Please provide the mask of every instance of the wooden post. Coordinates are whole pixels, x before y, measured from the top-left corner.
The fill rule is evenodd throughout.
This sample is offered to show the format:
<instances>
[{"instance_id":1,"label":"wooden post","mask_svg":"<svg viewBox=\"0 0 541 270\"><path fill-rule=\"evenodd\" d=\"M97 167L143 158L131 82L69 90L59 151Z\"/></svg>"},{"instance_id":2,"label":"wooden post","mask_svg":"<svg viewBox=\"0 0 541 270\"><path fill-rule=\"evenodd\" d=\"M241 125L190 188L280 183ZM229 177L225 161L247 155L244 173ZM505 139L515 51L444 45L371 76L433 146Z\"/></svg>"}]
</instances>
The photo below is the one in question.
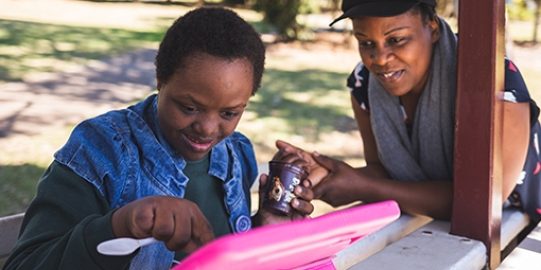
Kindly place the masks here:
<instances>
[{"instance_id":1,"label":"wooden post","mask_svg":"<svg viewBox=\"0 0 541 270\"><path fill-rule=\"evenodd\" d=\"M489 258L488 265L491 270L500 265L500 228L502 205L502 162L501 158L502 136L502 104L498 96L503 95L504 76L504 0L475 0L473 1L460 1L459 14L458 71L455 143L454 172L454 194L451 233L479 240L485 243Z\"/></svg>"}]
</instances>

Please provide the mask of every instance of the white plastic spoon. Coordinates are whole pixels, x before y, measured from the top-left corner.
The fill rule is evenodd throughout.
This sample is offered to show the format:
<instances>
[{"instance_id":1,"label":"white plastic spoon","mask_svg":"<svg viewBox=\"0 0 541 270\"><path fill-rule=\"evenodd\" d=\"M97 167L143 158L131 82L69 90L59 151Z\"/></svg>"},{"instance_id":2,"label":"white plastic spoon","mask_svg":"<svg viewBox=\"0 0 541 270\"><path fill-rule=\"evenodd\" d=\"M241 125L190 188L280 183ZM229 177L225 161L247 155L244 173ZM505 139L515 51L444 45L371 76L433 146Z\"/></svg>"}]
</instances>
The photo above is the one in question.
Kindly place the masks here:
<instances>
[{"instance_id":1,"label":"white plastic spoon","mask_svg":"<svg viewBox=\"0 0 541 270\"><path fill-rule=\"evenodd\" d=\"M102 254L107 255L118 256L127 255L133 253L137 249L144 246L160 241L152 237L140 239L137 239L125 237L123 238L118 238L105 241L100 243L97 247L97 251Z\"/></svg>"}]
</instances>

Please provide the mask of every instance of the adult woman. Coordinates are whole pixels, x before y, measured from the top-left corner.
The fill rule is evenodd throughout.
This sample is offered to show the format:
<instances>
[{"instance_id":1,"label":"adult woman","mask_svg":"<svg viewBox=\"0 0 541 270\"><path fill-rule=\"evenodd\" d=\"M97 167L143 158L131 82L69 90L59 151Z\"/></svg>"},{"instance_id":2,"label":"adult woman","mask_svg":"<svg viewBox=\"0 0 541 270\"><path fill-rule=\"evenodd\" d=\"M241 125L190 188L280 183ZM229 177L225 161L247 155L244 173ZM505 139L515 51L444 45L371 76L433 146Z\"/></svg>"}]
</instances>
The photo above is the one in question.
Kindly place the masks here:
<instances>
[{"instance_id":1,"label":"adult woman","mask_svg":"<svg viewBox=\"0 0 541 270\"><path fill-rule=\"evenodd\" d=\"M378 1L362 0L352 1L344 0L342 8L345 13L333 22L346 18L352 18L354 35L357 40L362 61L347 80L352 92L351 102L363 141L366 167L354 168L342 162L318 155L311 155L318 162L311 165L315 168L320 164L330 172L314 189L316 196L334 205L341 205L359 200L367 202L391 199L398 201L402 209L407 212L423 214L442 219L449 219L451 214L453 185L454 114L456 85L456 36L444 20L435 14L435 0L382 0ZM537 121L538 108L530 99L520 74L512 62L506 61L506 93L504 97L503 172L503 200L507 199L512 192L517 182L525 177L531 177L535 172L522 172L526 159L529 142L531 125ZM276 142L281 151L295 151L294 147L284 142ZM320 181L321 176L309 176L315 183ZM528 162L538 162L530 158Z\"/></svg>"}]
</instances>

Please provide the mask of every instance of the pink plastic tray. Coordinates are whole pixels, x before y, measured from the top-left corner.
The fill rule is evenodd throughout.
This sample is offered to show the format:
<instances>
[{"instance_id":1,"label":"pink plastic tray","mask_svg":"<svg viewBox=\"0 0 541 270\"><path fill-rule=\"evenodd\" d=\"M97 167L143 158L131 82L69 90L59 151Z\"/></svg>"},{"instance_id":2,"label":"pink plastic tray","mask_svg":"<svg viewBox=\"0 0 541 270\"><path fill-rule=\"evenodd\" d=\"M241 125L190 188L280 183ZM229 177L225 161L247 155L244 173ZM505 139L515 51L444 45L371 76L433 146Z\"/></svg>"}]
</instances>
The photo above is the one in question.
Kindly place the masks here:
<instances>
[{"instance_id":1,"label":"pink plastic tray","mask_svg":"<svg viewBox=\"0 0 541 270\"><path fill-rule=\"evenodd\" d=\"M332 260L335 254L357 240L377 230L398 218L401 213L395 200L362 205L337 211L314 218L256 228L244 233L224 236L209 243L189 256L172 270L213 269L233 270L242 269L256 269L260 270L293 269L301 270L312 269L335 269Z\"/></svg>"}]
</instances>

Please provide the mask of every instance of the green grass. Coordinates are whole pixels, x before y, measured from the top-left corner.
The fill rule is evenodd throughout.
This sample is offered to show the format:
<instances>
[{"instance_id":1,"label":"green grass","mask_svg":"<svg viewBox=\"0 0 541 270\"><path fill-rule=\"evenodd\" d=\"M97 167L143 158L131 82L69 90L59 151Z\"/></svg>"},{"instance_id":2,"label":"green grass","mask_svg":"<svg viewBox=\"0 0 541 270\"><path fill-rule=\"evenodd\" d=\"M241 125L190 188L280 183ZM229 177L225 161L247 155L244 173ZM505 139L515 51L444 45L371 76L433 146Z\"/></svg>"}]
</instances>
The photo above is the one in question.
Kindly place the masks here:
<instances>
[{"instance_id":1,"label":"green grass","mask_svg":"<svg viewBox=\"0 0 541 270\"><path fill-rule=\"evenodd\" d=\"M21 212L29 203L35 193L37 181L44 171L44 167L41 167L34 164L22 164L20 165L2 165L0 168L0 179L2 179L0 186L0 206L0 216L4 216Z\"/></svg>"},{"instance_id":2,"label":"green grass","mask_svg":"<svg viewBox=\"0 0 541 270\"><path fill-rule=\"evenodd\" d=\"M92 59L100 59L147 46L156 46L162 37L164 29L156 29L156 31L136 31L91 27L78 27L40 23L8 20L0 19L0 83L6 82L21 81L24 76L37 72L59 72L76 65L83 65ZM52 153L68 138L70 127L51 134L41 134L37 136L10 143L8 149L3 149L0 158L0 216L13 214L24 210L34 195L37 181L52 159Z\"/></svg>"},{"instance_id":3,"label":"green grass","mask_svg":"<svg viewBox=\"0 0 541 270\"><path fill-rule=\"evenodd\" d=\"M102 58L152 44L156 44L161 39L163 30L158 30L154 32L142 32L117 29L66 26L29 22L6 20L0 19L0 81L20 81L24 75L34 72L55 72L74 64L85 64L89 60Z\"/></svg>"},{"instance_id":4,"label":"green grass","mask_svg":"<svg viewBox=\"0 0 541 270\"><path fill-rule=\"evenodd\" d=\"M263 87L253 100L249 111L256 113L256 119L268 119L283 120L284 124L279 128L282 132L290 134L302 134L310 141L315 142L320 140L320 134L334 130L350 131L356 128L354 120L349 114L348 99L349 93L343 89L343 79L347 77L347 74L318 70L287 71L272 69L268 69L263 80ZM342 122L347 122L345 128ZM345 119L338 122L337 119Z\"/></svg>"}]
</instances>

